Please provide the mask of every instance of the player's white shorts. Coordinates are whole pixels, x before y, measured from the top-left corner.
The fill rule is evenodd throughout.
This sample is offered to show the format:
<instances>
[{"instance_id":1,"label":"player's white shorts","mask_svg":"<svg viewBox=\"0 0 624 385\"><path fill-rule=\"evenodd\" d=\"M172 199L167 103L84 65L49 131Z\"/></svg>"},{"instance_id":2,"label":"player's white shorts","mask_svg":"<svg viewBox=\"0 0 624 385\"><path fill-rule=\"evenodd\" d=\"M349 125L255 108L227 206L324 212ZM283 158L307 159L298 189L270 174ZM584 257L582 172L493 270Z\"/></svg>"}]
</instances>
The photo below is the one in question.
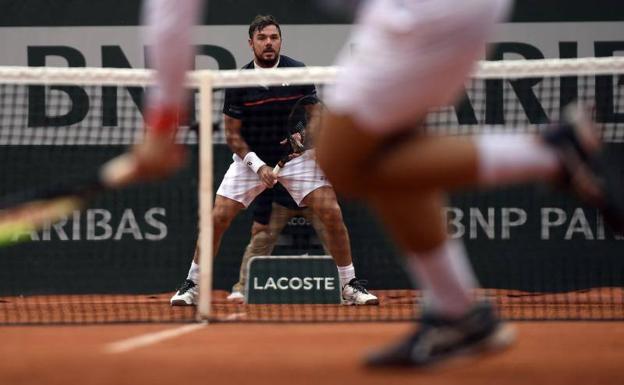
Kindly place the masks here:
<instances>
[{"instance_id":1,"label":"player's white shorts","mask_svg":"<svg viewBox=\"0 0 624 385\"><path fill-rule=\"evenodd\" d=\"M302 155L286 163L278 175L278 180L286 189L290 194L296 203L301 206L301 203L308 194L317 189L324 186L331 186L324 174L318 166L316 162L313 150L308 150ZM257 174L252 171L242 160L238 155L234 154L233 157L234 162L230 166L225 175L218 189L217 194L224 197L234 200L248 207L255 198L258 195L266 188Z\"/></svg>"},{"instance_id":2,"label":"player's white shorts","mask_svg":"<svg viewBox=\"0 0 624 385\"><path fill-rule=\"evenodd\" d=\"M360 9L359 22L352 34L352 38L340 55L337 63L341 68L336 84L328 89L326 100L333 112L350 114L365 130L382 134L402 129L424 116L431 108L453 103L475 63L485 52L485 40L497 22L505 16L512 2L507 0L371 0Z\"/></svg>"}]
</instances>

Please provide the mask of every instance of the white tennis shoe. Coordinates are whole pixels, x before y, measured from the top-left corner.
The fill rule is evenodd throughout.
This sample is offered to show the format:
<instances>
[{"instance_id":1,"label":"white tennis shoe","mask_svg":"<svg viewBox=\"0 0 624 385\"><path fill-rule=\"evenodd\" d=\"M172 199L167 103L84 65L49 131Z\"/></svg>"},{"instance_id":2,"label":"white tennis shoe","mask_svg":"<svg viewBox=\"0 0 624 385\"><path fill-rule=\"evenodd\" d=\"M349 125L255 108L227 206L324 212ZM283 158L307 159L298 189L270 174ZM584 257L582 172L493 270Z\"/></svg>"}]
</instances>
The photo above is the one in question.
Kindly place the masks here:
<instances>
[{"instance_id":1,"label":"white tennis shoe","mask_svg":"<svg viewBox=\"0 0 624 385\"><path fill-rule=\"evenodd\" d=\"M190 306L197 305L198 297L199 297L198 286L192 280L186 279L185 281L177 291L171 298L170 302L172 306Z\"/></svg>"},{"instance_id":2,"label":"white tennis shoe","mask_svg":"<svg viewBox=\"0 0 624 385\"><path fill-rule=\"evenodd\" d=\"M344 286L342 290L342 305L378 305L379 301L376 296L368 292L364 285L366 284L366 281L354 278Z\"/></svg>"}]
</instances>

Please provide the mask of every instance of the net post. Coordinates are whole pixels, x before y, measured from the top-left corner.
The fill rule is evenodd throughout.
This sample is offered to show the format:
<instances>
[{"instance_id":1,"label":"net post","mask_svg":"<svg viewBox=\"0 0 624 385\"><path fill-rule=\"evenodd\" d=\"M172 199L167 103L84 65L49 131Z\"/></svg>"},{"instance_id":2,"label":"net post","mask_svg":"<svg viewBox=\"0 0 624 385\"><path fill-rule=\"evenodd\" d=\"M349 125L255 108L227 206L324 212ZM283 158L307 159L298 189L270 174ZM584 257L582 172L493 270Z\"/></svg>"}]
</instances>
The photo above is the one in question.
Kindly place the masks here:
<instances>
[{"instance_id":1,"label":"net post","mask_svg":"<svg viewBox=\"0 0 624 385\"><path fill-rule=\"evenodd\" d=\"M199 282L199 298L196 317L199 322L209 320L211 313L212 290L213 278L213 224L212 218L213 196L213 144L212 121L213 86L212 71L206 70L199 73L200 116L199 155L199 231L198 237L200 277Z\"/></svg>"}]
</instances>

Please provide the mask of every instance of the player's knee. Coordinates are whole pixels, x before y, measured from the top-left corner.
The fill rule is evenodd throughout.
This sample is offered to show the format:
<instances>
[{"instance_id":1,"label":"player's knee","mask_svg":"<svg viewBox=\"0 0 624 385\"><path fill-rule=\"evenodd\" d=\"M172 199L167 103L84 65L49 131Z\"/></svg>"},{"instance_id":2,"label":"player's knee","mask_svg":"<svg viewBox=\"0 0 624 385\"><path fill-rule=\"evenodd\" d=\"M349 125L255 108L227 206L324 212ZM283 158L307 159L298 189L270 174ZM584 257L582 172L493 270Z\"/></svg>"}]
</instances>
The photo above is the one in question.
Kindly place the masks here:
<instances>
[{"instance_id":1,"label":"player's knee","mask_svg":"<svg viewBox=\"0 0 624 385\"><path fill-rule=\"evenodd\" d=\"M226 208L221 207L217 205L213 210L213 224L216 229L224 229L228 227L232 221L233 217Z\"/></svg>"},{"instance_id":2,"label":"player's knee","mask_svg":"<svg viewBox=\"0 0 624 385\"><path fill-rule=\"evenodd\" d=\"M335 203L325 205L318 210L318 214L319 218L327 230L328 232L337 227L342 226L343 222L342 212L339 206L336 201Z\"/></svg>"}]
</instances>

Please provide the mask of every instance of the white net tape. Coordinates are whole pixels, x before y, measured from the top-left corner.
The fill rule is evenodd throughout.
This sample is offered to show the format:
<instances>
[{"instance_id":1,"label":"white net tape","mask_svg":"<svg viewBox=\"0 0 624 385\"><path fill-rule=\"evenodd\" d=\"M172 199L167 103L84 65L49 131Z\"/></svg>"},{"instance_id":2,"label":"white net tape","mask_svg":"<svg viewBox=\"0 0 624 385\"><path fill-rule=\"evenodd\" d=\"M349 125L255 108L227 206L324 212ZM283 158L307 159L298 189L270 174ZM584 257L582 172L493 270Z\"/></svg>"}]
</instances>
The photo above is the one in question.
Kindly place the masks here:
<instances>
[{"instance_id":1,"label":"white net tape","mask_svg":"<svg viewBox=\"0 0 624 385\"><path fill-rule=\"evenodd\" d=\"M0 67L0 84L4 91L0 95L0 145L47 144L51 145L114 144L126 145L135 142L143 133L143 117L139 110L140 102L131 98L130 87L146 87L154 84L154 71L143 69L29 67ZM602 90L607 89L613 97L608 109L619 118L603 120L603 137L608 142L624 142L624 126L619 120L624 111L624 57L599 58L524 60L480 62L466 88L466 95L470 110L467 116L457 106L441 108L428 116L427 123L432 132L455 135L470 135L486 133L528 133L538 131L550 121L557 120L564 101L569 103L564 94L574 92L573 97L590 106L595 106L597 98L598 75L611 75L610 84L600 84ZM225 143L221 110L223 101L223 88L264 85L271 86L306 84L316 84L323 99L323 85L332 83L340 71L337 67L305 67L259 71L226 70L222 71L195 71L188 74L187 86L199 89L200 80L208 79L211 86L215 89L212 116L214 130L213 143ZM89 112L82 119L69 123L39 124L31 119L36 111L31 85L61 86L66 85L83 87ZM48 116L60 116L77 107L63 90L48 89L39 101ZM179 132L179 141L196 144L196 135L183 126ZM102 100L107 87L127 88L115 94L114 104ZM578 78L571 88L563 85L557 78L570 77ZM112 111L119 114L119 120L112 123L104 117ZM481 79L495 79L506 80L489 86ZM530 105L531 97L537 101L538 106ZM499 94L490 92L500 87ZM533 83L531 78L544 79ZM200 101L195 95L196 108ZM48 125L46 130L39 128Z\"/></svg>"},{"instance_id":2,"label":"white net tape","mask_svg":"<svg viewBox=\"0 0 624 385\"><path fill-rule=\"evenodd\" d=\"M139 69L96 68L83 67L77 68L41 67L0 67L0 83L9 84L38 84L49 85L60 84L93 85L146 86L154 83L154 71ZM480 62L473 74L473 78L525 78L550 76L597 75L624 74L624 57L603 58L555 59L532 60L484 61ZM211 76L213 87L235 87L256 85L260 83L265 85L300 84L320 83L324 84L333 82L338 72L337 67L304 67L301 68L278 69L259 72L234 70L213 71L207 70L190 72L188 77L187 86L195 88L199 87L199 79L203 76Z\"/></svg>"}]
</instances>

